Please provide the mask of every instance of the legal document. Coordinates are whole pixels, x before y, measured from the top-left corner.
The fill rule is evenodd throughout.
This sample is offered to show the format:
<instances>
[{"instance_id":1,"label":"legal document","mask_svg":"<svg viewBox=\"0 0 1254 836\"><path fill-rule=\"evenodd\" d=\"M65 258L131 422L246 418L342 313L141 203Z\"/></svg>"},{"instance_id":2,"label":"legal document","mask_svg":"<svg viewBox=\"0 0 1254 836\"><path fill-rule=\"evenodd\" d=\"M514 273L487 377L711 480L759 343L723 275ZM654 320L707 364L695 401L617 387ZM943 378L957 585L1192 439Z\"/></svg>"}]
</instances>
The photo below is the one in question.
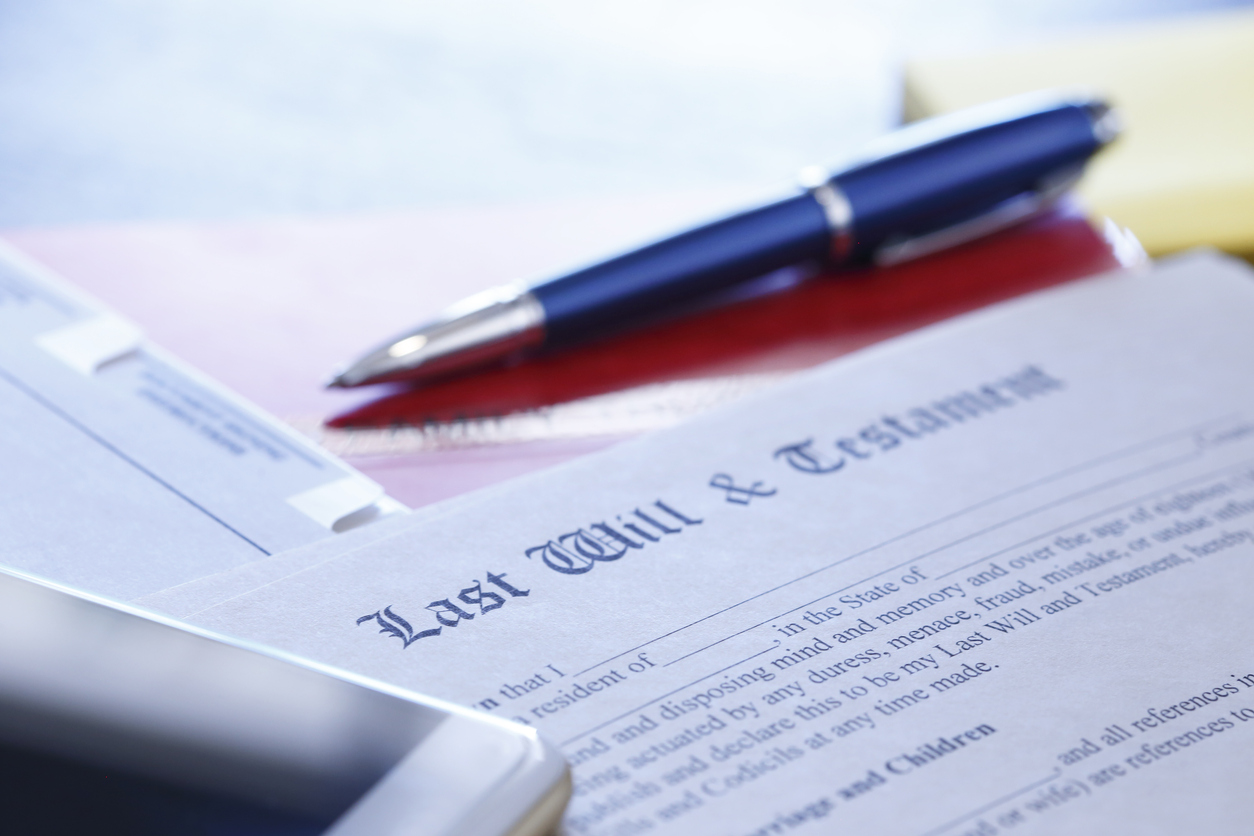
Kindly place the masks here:
<instances>
[{"instance_id":1,"label":"legal document","mask_svg":"<svg viewBox=\"0 0 1254 836\"><path fill-rule=\"evenodd\" d=\"M723 411L578 461L343 550L291 562L249 592L238 588L190 617L199 624L533 725L560 745L575 769L575 795L564 824L569 834L775 834L1244 833L1254 812L1254 652L1249 641L1254 570L1254 287L1249 266L1205 252L1165 262L1149 272L1101 276L988 309L835 362Z\"/></svg>"}]
</instances>

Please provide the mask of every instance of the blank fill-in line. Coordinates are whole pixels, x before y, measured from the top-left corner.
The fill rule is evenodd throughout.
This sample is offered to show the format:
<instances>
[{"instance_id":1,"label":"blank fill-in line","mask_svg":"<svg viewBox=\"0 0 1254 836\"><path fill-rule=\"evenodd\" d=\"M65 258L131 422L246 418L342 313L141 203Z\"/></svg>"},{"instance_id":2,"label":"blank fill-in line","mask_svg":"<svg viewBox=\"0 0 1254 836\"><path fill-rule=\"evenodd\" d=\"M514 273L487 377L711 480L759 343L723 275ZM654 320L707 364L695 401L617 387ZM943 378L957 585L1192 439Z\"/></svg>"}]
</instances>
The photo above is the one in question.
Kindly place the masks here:
<instances>
[{"instance_id":1,"label":"blank fill-in line","mask_svg":"<svg viewBox=\"0 0 1254 836\"><path fill-rule=\"evenodd\" d=\"M711 673L689 682L673 690L639 705L633 708L563 741L560 745L564 746L599 730L651 705L712 677L745 663L759 656L777 649L780 644L780 640L776 639L771 646Z\"/></svg>"}]
</instances>

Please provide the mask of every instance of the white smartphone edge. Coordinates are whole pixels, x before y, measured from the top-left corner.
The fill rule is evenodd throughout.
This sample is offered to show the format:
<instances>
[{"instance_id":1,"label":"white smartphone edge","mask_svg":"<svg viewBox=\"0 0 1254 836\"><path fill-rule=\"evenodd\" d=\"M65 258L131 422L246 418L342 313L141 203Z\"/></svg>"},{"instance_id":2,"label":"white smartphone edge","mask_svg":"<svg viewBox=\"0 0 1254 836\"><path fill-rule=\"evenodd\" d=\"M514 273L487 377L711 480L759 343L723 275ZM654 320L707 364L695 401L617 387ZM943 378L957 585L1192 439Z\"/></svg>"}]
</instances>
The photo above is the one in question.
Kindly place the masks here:
<instances>
[{"instance_id":1,"label":"white smartphone edge","mask_svg":"<svg viewBox=\"0 0 1254 836\"><path fill-rule=\"evenodd\" d=\"M426 834L446 836L546 836L556 829L571 793L570 772L559 752L530 729L493 718L466 715L465 709L450 713L433 732L337 821L324 836L378 836L382 834Z\"/></svg>"},{"instance_id":2,"label":"white smartphone edge","mask_svg":"<svg viewBox=\"0 0 1254 836\"><path fill-rule=\"evenodd\" d=\"M262 645L200 628L161 614L78 589L10 567L0 566L1 573L248 652L259 654L413 703L445 715L440 723L326 830L322 836L546 836L555 832L573 790L569 767L560 752L529 727Z\"/></svg>"}]
</instances>

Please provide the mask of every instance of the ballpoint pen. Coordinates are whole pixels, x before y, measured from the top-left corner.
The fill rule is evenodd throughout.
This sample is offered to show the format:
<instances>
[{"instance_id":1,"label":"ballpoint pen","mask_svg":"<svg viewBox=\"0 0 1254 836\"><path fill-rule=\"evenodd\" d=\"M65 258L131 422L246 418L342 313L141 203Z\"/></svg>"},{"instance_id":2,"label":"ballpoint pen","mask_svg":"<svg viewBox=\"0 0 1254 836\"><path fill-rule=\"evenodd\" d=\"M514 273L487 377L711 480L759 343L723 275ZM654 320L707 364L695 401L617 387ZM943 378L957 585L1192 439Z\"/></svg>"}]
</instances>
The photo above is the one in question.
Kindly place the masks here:
<instances>
[{"instance_id":1,"label":"ballpoint pen","mask_svg":"<svg viewBox=\"0 0 1254 836\"><path fill-rule=\"evenodd\" d=\"M911 125L868 147L857 161L833 175L810 173L800 194L714 222L555 279L530 286L508 285L473 296L446 310L436 320L385 343L335 375L328 385L345 387L402 379L429 379L542 349L562 348L595 338L706 295L793 264L819 261L831 267L889 265L972 240L1037 214L1076 182L1089 158L1118 135L1116 115L1102 99L1084 95L1039 94L986 105Z\"/></svg>"}]
</instances>

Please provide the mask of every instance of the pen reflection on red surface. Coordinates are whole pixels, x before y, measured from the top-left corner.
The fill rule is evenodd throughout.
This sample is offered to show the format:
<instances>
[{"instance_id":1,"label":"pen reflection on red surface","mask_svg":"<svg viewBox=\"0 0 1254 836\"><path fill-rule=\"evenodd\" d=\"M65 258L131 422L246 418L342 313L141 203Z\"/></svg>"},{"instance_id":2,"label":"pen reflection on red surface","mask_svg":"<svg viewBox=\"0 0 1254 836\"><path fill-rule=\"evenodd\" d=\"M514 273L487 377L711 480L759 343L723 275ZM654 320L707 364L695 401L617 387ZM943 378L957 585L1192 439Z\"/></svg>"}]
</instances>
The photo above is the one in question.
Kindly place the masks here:
<instances>
[{"instance_id":1,"label":"pen reflection on red surface","mask_svg":"<svg viewBox=\"0 0 1254 836\"><path fill-rule=\"evenodd\" d=\"M653 383L730 375L802 369L923 326L1009 298L1119 266L1108 244L1074 208L1060 208L1027 224L921 260L879 270L821 275L774 293L732 303L609 338L568 351L391 393L327 421L330 427L387 427L503 415Z\"/></svg>"}]
</instances>

